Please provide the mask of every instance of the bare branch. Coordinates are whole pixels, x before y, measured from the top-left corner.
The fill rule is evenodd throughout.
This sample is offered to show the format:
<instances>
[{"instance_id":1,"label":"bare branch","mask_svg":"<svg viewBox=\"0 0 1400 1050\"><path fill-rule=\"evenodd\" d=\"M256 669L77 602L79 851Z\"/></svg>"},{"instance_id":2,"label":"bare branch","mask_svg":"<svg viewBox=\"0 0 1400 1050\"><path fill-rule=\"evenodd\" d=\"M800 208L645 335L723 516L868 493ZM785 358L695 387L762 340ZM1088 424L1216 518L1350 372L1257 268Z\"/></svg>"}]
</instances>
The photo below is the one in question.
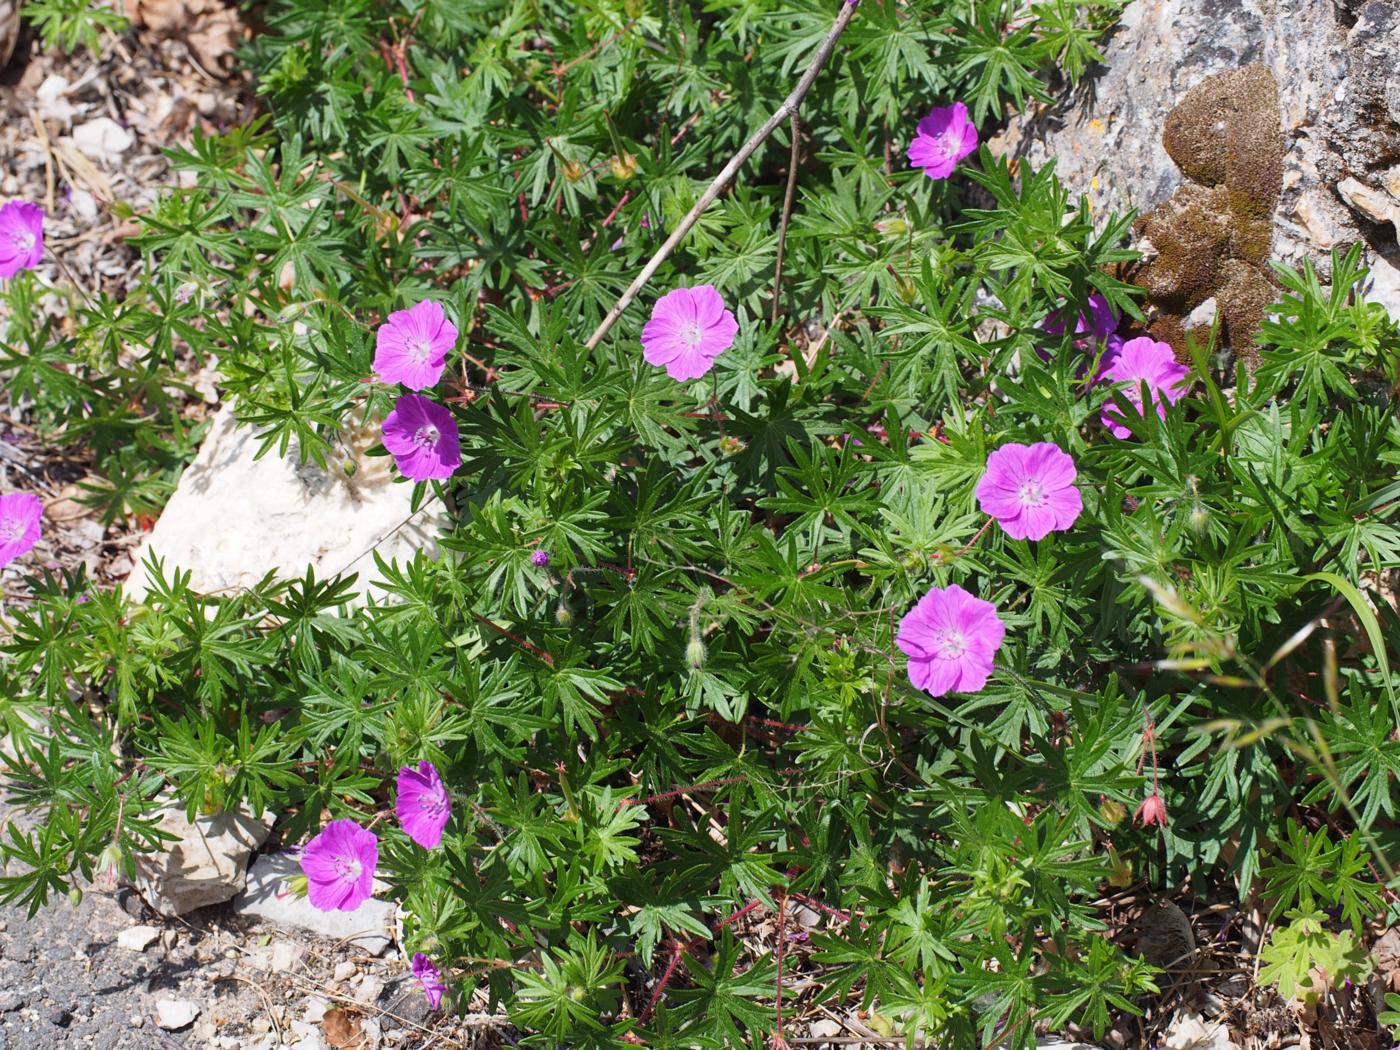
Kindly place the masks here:
<instances>
[{"instance_id":1,"label":"bare branch","mask_svg":"<svg viewBox=\"0 0 1400 1050\"><path fill-rule=\"evenodd\" d=\"M811 62L792 91L769 119L750 138L716 176L693 207L620 297L589 338L585 346L591 350L598 345L636 296L747 160L781 123L795 112L828 60L840 36L854 15L856 4L846 0L831 29L818 48Z\"/></svg>"}]
</instances>

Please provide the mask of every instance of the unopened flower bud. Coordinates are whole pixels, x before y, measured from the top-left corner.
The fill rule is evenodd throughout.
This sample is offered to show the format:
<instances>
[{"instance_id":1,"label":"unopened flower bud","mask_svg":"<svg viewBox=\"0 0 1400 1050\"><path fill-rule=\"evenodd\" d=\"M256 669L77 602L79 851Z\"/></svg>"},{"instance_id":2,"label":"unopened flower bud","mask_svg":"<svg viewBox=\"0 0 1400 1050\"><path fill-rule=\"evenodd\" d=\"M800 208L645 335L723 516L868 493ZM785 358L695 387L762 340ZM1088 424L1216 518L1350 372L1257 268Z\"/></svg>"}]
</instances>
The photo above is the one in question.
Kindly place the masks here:
<instances>
[{"instance_id":1,"label":"unopened flower bud","mask_svg":"<svg viewBox=\"0 0 1400 1050\"><path fill-rule=\"evenodd\" d=\"M739 453L745 448L745 444L740 438L729 435L722 437L719 443L720 450L726 455L733 455Z\"/></svg>"},{"instance_id":2,"label":"unopened flower bud","mask_svg":"<svg viewBox=\"0 0 1400 1050\"><path fill-rule=\"evenodd\" d=\"M584 177L585 172L581 164L573 160L564 160L562 167L565 178L571 182L578 182Z\"/></svg>"},{"instance_id":3,"label":"unopened flower bud","mask_svg":"<svg viewBox=\"0 0 1400 1050\"><path fill-rule=\"evenodd\" d=\"M73 886L68 890L67 898L70 904L75 907L81 904L84 895L82 890L78 886Z\"/></svg>"},{"instance_id":4,"label":"unopened flower bud","mask_svg":"<svg viewBox=\"0 0 1400 1050\"><path fill-rule=\"evenodd\" d=\"M574 618L573 613L567 602L561 599L556 606L554 616L556 623L562 627L569 627L573 622Z\"/></svg>"},{"instance_id":5,"label":"unopened flower bud","mask_svg":"<svg viewBox=\"0 0 1400 1050\"><path fill-rule=\"evenodd\" d=\"M637 161L635 156L628 151L621 155L611 157L609 161L609 168L612 176L620 181L628 181L635 175L637 168Z\"/></svg>"},{"instance_id":6,"label":"unopened flower bud","mask_svg":"<svg viewBox=\"0 0 1400 1050\"><path fill-rule=\"evenodd\" d=\"M1126 806L1114 799L1103 797L1100 802L1098 808L1100 815L1109 823L1113 825L1120 824L1127 816Z\"/></svg>"},{"instance_id":7,"label":"unopened flower bud","mask_svg":"<svg viewBox=\"0 0 1400 1050\"><path fill-rule=\"evenodd\" d=\"M694 670L699 670L705 664L706 652L704 644L698 637L692 637L686 648L685 656L688 666Z\"/></svg>"},{"instance_id":8,"label":"unopened flower bud","mask_svg":"<svg viewBox=\"0 0 1400 1050\"><path fill-rule=\"evenodd\" d=\"M1204 534L1209 522L1209 514L1203 505L1198 502L1193 505L1188 517L1188 526L1198 535Z\"/></svg>"},{"instance_id":9,"label":"unopened flower bud","mask_svg":"<svg viewBox=\"0 0 1400 1050\"><path fill-rule=\"evenodd\" d=\"M897 281L896 287L897 293L903 302L907 304L913 303L918 296L918 291L917 287L912 280L901 276Z\"/></svg>"},{"instance_id":10,"label":"unopened flower bud","mask_svg":"<svg viewBox=\"0 0 1400 1050\"><path fill-rule=\"evenodd\" d=\"M895 217L879 221L874 224L876 231L885 236L896 239L905 237L909 230L909 224L902 218Z\"/></svg>"}]
</instances>

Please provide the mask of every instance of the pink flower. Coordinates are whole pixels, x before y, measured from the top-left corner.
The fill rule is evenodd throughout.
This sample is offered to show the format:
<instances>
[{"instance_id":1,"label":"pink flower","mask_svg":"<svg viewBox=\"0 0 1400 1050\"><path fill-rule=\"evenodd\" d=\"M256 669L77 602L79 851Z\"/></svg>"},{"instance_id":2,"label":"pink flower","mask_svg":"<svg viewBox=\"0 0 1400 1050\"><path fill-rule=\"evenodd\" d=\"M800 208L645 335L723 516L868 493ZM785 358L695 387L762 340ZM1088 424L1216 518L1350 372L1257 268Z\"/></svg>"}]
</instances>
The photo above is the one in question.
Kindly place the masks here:
<instances>
[{"instance_id":1,"label":"pink flower","mask_svg":"<svg viewBox=\"0 0 1400 1050\"><path fill-rule=\"evenodd\" d=\"M411 965L414 976L418 979L422 987L430 1009L437 1010L447 988L441 977L441 971L428 956L421 952L416 952L413 957Z\"/></svg>"},{"instance_id":2,"label":"pink flower","mask_svg":"<svg viewBox=\"0 0 1400 1050\"><path fill-rule=\"evenodd\" d=\"M1164 827L1168 825L1168 814L1164 803L1154 786L1153 791L1136 811L1133 817L1145 827L1156 825Z\"/></svg>"},{"instance_id":3,"label":"pink flower","mask_svg":"<svg viewBox=\"0 0 1400 1050\"><path fill-rule=\"evenodd\" d=\"M1142 413L1141 385L1145 381L1159 418L1165 419L1165 404L1179 401L1187 389L1187 368L1176 361L1169 345L1145 336L1126 341L1111 360L1106 362L1100 380L1121 384L1124 397ZM1125 439L1133 433L1116 405L1109 403L1102 409L1101 420L1114 436Z\"/></svg>"},{"instance_id":4,"label":"pink flower","mask_svg":"<svg viewBox=\"0 0 1400 1050\"><path fill-rule=\"evenodd\" d=\"M461 463L458 427L450 410L418 394L407 394L400 397L382 425L383 445L393 455L400 472L414 481L449 478Z\"/></svg>"},{"instance_id":5,"label":"pink flower","mask_svg":"<svg viewBox=\"0 0 1400 1050\"><path fill-rule=\"evenodd\" d=\"M308 898L313 907L323 911L337 910L351 912L373 895L373 880L378 858L377 840L374 834L350 819L340 819L330 823L306 845L301 856L301 866L308 879Z\"/></svg>"},{"instance_id":6,"label":"pink flower","mask_svg":"<svg viewBox=\"0 0 1400 1050\"><path fill-rule=\"evenodd\" d=\"M44 506L38 497L28 493L15 492L0 496L0 568L32 549L41 536L40 522Z\"/></svg>"},{"instance_id":7,"label":"pink flower","mask_svg":"<svg viewBox=\"0 0 1400 1050\"><path fill-rule=\"evenodd\" d=\"M1103 342L1116 332L1118 320L1102 293L1094 292L1087 298L1088 313L1080 313L1077 320L1074 335L1079 336L1092 335L1094 344ZM1054 310L1042 324L1046 332L1055 335L1063 334L1065 330L1064 310Z\"/></svg>"},{"instance_id":8,"label":"pink flower","mask_svg":"<svg viewBox=\"0 0 1400 1050\"><path fill-rule=\"evenodd\" d=\"M536 549L531 554L531 561L535 566L544 567L550 565L550 556L548 552L542 549Z\"/></svg>"},{"instance_id":9,"label":"pink flower","mask_svg":"<svg viewBox=\"0 0 1400 1050\"><path fill-rule=\"evenodd\" d=\"M377 330L374 369L379 379L386 383L399 383L411 390L422 390L437 383L444 369L446 356L456 343L459 330L445 317L442 307L434 301L424 300L409 309L393 312Z\"/></svg>"},{"instance_id":10,"label":"pink flower","mask_svg":"<svg viewBox=\"0 0 1400 1050\"><path fill-rule=\"evenodd\" d=\"M1040 540L1051 531L1063 531L1071 527L1083 509L1082 496L1075 485L1076 471L1072 458L1053 443L1043 442L1032 445L1008 444L993 452L988 458L986 471L976 487L976 495L982 510L995 519L1012 539Z\"/></svg>"},{"instance_id":11,"label":"pink flower","mask_svg":"<svg viewBox=\"0 0 1400 1050\"><path fill-rule=\"evenodd\" d=\"M45 217L44 211L38 205L25 201L12 200L0 207L0 278L11 278L21 269L32 269L39 263L43 252L43 228Z\"/></svg>"},{"instance_id":12,"label":"pink flower","mask_svg":"<svg viewBox=\"0 0 1400 1050\"><path fill-rule=\"evenodd\" d=\"M903 618L896 639L897 646L909 657L910 682L936 697L952 692L975 692L983 688L993 668L993 658L1003 639L1005 628L993 604L976 597L955 584L945 588L931 588Z\"/></svg>"},{"instance_id":13,"label":"pink flower","mask_svg":"<svg viewBox=\"0 0 1400 1050\"><path fill-rule=\"evenodd\" d=\"M944 179L951 175L958 162L976 149L978 142L978 131L970 121L965 103L955 101L951 107L936 108L918 123L916 136L908 148L908 158L912 166L922 167L931 179Z\"/></svg>"},{"instance_id":14,"label":"pink flower","mask_svg":"<svg viewBox=\"0 0 1400 1050\"><path fill-rule=\"evenodd\" d=\"M436 768L430 761L421 760L416 769L410 766L401 767L397 779L396 814L405 831L414 842L426 849L436 848L440 843L444 829L449 820L451 810L448 792Z\"/></svg>"},{"instance_id":15,"label":"pink flower","mask_svg":"<svg viewBox=\"0 0 1400 1050\"><path fill-rule=\"evenodd\" d=\"M715 358L733 344L738 328L734 314L726 308L722 298L712 285L705 284L690 288L676 288L657 301L641 335L645 360L652 365L663 365L671 378L681 382L700 377L709 372Z\"/></svg>"}]
</instances>

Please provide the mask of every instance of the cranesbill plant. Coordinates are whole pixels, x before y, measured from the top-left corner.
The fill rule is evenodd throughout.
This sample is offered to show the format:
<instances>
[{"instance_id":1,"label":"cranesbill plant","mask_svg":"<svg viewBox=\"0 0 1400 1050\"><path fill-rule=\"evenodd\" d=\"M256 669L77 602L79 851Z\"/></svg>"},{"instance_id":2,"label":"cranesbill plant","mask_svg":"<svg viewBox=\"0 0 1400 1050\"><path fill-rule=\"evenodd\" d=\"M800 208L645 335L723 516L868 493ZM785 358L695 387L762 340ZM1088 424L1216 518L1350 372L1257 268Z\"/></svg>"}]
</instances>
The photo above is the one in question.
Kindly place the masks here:
<instances>
[{"instance_id":1,"label":"cranesbill plant","mask_svg":"<svg viewBox=\"0 0 1400 1050\"><path fill-rule=\"evenodd\" d=\"M282 1L247 54L270 117L171 152L197 185L170 191L142 221L146 298L84 309L71 336L49 337L28 270L6 283L7 376L45 418L85 420L86 403L163 428L179 417L102 350L114 333L147 332L156 368L175 369L174 341L219 358L224 393L270 452L344 464L348 432L378 431L415 503L451 508L440 556L372 566L387 600L352 604L353 577L270 579L240 594L197 596L179 566L159 565L140 604L74 573L31 575L9 616L0 705L15 741L10 794L48 816L38 832L7 829L0 897L34 907L159 845L153 814L172 795L193 815L240 807L276 813L280 845L299 845L311 904L352 909L376 892L403 904L405 952L431 1006L501 1008L524 1046L780 1046L814 1010L859 1008L875 1033L950 1046L1034 1046L1037 1029L1103 1029L1155 991L1153 967L1124 949L1100 900L1111 879L1143 896L1186 886L1233 900L1257 890L1286 813L1346 828L1349 853L1385 866L1380 834L1394 820L1395 614L1377 595L1399 559L1394 321L1358 298L1359 252L1335 255L1331 282L1285 269L1259 352L1206 337L1169 346L1152 337L1125 264L1130 216L1093 216L1054 176L974 148L1009 105L1047 95L1057 60L1081 71L1112 4L1037 4L1012 21L1003 2L844 5L757 0L710 11L632 1L580 11L549 3L394 8ZM154 491L121 479L172 470L189 450L172 438L161 455L106 449L112 491L155 501Z\"/></svg>"}]
</instances>

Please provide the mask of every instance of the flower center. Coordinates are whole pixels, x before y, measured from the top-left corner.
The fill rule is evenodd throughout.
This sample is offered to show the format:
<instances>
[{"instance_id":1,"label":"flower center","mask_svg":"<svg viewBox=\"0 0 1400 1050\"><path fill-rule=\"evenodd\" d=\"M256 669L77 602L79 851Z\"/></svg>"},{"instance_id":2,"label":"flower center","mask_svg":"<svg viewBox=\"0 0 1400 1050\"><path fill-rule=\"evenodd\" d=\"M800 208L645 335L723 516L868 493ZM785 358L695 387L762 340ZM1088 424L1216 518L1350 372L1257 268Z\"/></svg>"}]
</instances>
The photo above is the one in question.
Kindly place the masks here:
<instances>
[{"instance_id":1,"label":"flower center","mask_svg":"<svg viewBox=\"0 0 1400 1050\"><path fill-rule=\"evenodd\" d=\"M36 239L33 233L27 230L16 230L11 235L12 242L19 251L26 254L32 251L36 243Z\"/></svg>"},{"instance_id":2,"label":"flower center","mask_svg":"<svg viewBox=\"0 0 1400 1050\"><path fill-rule=\"evenodd\" d=\"M445 807L445 801L440 795L432 793L424 793L419 795L419 801L420 809L427 813L434 815L440 814Z\"/></svg>"},{"instance_id":3,"label":"flower center","mask_svg":"<svg viewBox=\"0 0 1400 1050\"><path fill-rule=\"evenodd\" d=\"M935 631L932 640L932 646L936 654L942 659L958 659L968 647L967 639L961 631L946 628Z\"/></svg>"},{"instance_id":4,"label":"flower center","mask_svg":"<svg viewBox=\"0 0 1400 1050\"><path fill-rule=\"evenodd\" d=\"M698 346L702 339L703 333L701 327L698 322L693 321L684 323L681 327L679 335L682 341L692 347Z\"/></svg>"},{"instance_id":5,"label":"flower center","mask_svg":"<svg viewBox=\"0 0 1400 1050\"><path fill-rule=\"evenodd\" d=\"M421 364L426 363L432 352L432 346L429 340L420 338L409 340L406 347L408 355L416 363Z\"/></svg>"},{"instance_id":6,"label":"flower center","mask_svg":"<svg viewBox=\"0 0 1400 1050\"><path fill-rule=\"evenodd\" d=\"M25 529L23 522L15 518L0 519L0 539L7 541L16 541L24 534Z\"/></svg>"},{"instance_id":7,"label":"flower center","mask_svg":"<svg viewBox=\"0 0 1400 1050\"><path fill-rule=\"evenodd\" d=\"M436 445L440 438L440 431L434 426L429 424L419 427L413 435L413 443L422 448L430 448Z\"/></svg>"},{"instance_id":8,"label":"flower center","mask_svg":"<svg viewBox=\"0 0 1400 1050\"><path fill-rule=\"evenodd\" d=\"M1041 507L1046 501L1046 495L1043 486L1039 480L1027 479L1020 484L1017 494L1020 505L1024 508L1031 509Z\"/></svg>"},{"instance_id":9,"label":"flower center","mask_svg":"<svg viewBox=\"0 0 1400 1050\"><path fill-rule=\"evenodd\" d=\"M349 881L357 881L362 872L362 866L359 860L351 857L338 857L335 862L335 870L338 878Z\"/></svg>"}]
</instances>

